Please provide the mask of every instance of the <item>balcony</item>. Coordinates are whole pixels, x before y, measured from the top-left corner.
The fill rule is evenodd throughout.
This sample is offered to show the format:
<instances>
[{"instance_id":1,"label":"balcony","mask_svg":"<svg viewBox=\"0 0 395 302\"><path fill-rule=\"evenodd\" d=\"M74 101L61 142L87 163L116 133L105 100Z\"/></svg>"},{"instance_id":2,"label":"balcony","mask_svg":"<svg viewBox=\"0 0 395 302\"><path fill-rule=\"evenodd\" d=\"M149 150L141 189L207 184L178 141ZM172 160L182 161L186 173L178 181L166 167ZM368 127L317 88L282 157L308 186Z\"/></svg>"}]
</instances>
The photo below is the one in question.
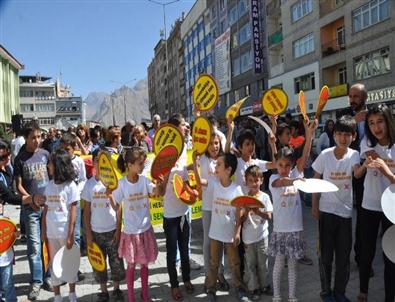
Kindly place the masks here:
<instances>
[{"instance_id":1,"label":"balcony","mask_svg":"<svg viewBox=\"0 0 395 302\"><path fill-rule=\"evenodd\" d=\"M321 45L322 55L322 57L326 57L337 53L346 49L345 40L344 38L340 39L336 39L328 42Z\"/></svg>"},{"instance_id":2,"label":"balcony","mask_svg":"<svg viewBox=\"0 0 395 302\"><path fill-rule=\"evenodd\" d=\"M320 1L320 16L321 18L326 15L338 9L348 2L350 1L348 0L323 0L325 1Z\"/></svg>"},{"instance_id":3,"label":"balcony","mask_svg":"<svg viewBox=\"0 0 395 302\"><path fill-rule=\"evenodd\" d=\"M276 45L283 41L283 37L282 30L280 30L272 34L268 37L268 46L271 47Z\"/></svg>"},{"instance_id":4,"label":"balcony","mask_svg":"<svg viewBox=\"0 0 395 302\"><path fill-rule=\"evenodd\" d=\"M277 16L281 14L281 0L274 0L270 1L267 1L266 12L268 17L270 17Z\"/></svg>"}]
</instances>

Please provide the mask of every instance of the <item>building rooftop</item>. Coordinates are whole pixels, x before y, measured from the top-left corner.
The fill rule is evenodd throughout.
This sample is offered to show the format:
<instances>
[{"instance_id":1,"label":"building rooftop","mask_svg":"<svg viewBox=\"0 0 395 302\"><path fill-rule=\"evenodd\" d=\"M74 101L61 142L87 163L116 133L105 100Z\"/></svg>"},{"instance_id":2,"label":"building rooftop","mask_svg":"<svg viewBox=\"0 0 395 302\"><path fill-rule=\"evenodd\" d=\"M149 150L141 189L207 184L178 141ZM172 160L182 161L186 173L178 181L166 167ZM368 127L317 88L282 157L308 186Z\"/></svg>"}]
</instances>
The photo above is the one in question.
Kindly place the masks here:
<instances>
[{"instance_id":1,"label":"building rooftop","mask_svg":"<svg viewBox=\"0 0 395 302\"><path fill-rule=\"evenodd\" d=\"M17 70L24 69L24 65L19 62L6 48L0 44L0 55L8 60L14 68L19 69Z\"/></svg>"}]
</instances>

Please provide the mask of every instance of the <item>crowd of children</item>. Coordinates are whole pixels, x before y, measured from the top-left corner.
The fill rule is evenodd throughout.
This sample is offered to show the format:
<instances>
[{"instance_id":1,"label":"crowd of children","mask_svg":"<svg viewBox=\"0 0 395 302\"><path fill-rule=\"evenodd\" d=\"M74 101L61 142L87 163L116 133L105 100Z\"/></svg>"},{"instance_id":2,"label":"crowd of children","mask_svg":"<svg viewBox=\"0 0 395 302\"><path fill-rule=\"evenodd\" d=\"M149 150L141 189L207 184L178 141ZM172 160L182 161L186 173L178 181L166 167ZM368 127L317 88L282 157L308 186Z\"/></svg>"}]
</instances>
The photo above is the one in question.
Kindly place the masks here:
<instances>
[{"instance_id":1,"label":"crowd of children","mask_svg":"<svg viewBox=\"0 0 395 302\"><path fill-rule=\"evenodd\" d=\"M187 182L188 174L186 147L170 173L152 181L144 174L147 154L145 149L138 146L120 149L119 142L108 147L115 153L119 153L118 168L127 175L120 179L117 189L113 191L106 189L97 173L87 180L84 162L74 154L79 145L75 134L65 134L60 141L60 148L50 154L39 147L41 130L31 122L25 128L25 145L14 162L17 189L22 194L32 289L28 299L35 300L43 284L50 276L56 301L61 301L60 286L64 281L69 283L69 301L77 301L75 286L78 276L63 281L42 269L40 238L48 244L51 263L57 251L64 245L68 250L75 244L80 245L81 207L84 232L88 246L95 242L101 249L109 262L114 289L112 295L114 299L123 299L120 283L126 277L128 302L135 302L134 283L136 266L140 267L142 301L149 301L149 265L158 258L158 248L150 217L149 195L163 195L163 227L166 240L166 262L172 297L176 302L184 298L179 286L176 262L180 258L183 284L187 293L192 294L195 289L191 282L189 257L191 224L189 206L176 197L173 187L173 175L178 174ZM272 295L272 301L297 302L297 262L306 255L303 229L302 202L294 181L303 179L306 164L310 156L317 120L304 121L304 136L298 139L302 144L291 143L290 126L273 124L273 132L268 139L272 161L255 159L255 136L251 130L246 129L239 132L232 149L234 123L229 119L226 145L222 146L223 135L217 128L213 133L206 153L200 156L194 153L192 168L195 172L197 193L202 199L203 247L205 278L204 287L208 301L216 301L216 290L230 290L223 271L228 267L232 276L232 282L240 301L259 300L262 294ZM360 224L365 239L360 243L359 261L360 293L357 302L368 301L369 280L380 224L384 232L393 224L383 214L380 201L383 191L391 184L395 183L395 122L389 108L384 105L375 105L367 111L365 119L365 136L360 143L360 152L349 148L355 139L357 128L355 120L350 116L344 116L335 121L333 135L334 146L323 150L312 164L315 178L321 178L335 184L339 190L331 193L313 194L312 216L319 221L319 274L321 281L320 299L324 301L348 302L346 291L350 273L350 256L352 244L353 177L360 178L366 173ZM384 255L385 302L395 302L395 265ZM1 286L7 301L16 301L14 286L4 286L4 276L9 274L10 254L2 254L0 258ZM253 196L261 202L262 208L237 208L231 205L231 200L242 195ZM107 272L94 271L95 280L101 285L97 301L109 301ZM186 123L179 113L168 120L184 135ZM281 276L286 265L288 269L288 295L280 289ZM0 179L1 194L12 203L17 197L9 195L4 180ZM92 154L93 166L98 170L98 150ZM268 257L274 257L273 272L269 274ZM269 170L273 172L265 187L264 172ZM332 263L335 256L334 282L332 287ZM224 249L229 263L224 261Z\"/></svg>"}]
</instances>

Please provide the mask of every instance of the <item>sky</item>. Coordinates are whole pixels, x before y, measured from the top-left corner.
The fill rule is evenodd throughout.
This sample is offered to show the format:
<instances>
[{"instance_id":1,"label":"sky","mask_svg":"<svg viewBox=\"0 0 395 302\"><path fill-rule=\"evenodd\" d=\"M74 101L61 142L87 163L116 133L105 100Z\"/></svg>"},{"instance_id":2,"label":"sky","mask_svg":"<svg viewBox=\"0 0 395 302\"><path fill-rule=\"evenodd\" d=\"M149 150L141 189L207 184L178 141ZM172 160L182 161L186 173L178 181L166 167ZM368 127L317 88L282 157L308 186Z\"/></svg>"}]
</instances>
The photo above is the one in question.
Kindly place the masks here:
<instances>
[{"instance_id":1,"label":"sky","mask_svg":"<svg viewBox=\"0 0 395 302\"><path fill-rule=\"evenodd\" d=\"M20 75L33 75L37 73L55 78L61 74L62 83L71 86L73 94L85 98L90 92L110 92L124 84L132 86L139 80L147 77L147 68L153 57L154 53L153 49L160 39L160 30L164 28L163 7L146 0L0 0L0 44L8 50L25 68L20 71ZM172 24L184 11L186 15L196 0L180 0L166 6L166 16L167 36L169 36ZM161 3L171 2L164 0L155 0Z\"/></svg>"}]
</instances>

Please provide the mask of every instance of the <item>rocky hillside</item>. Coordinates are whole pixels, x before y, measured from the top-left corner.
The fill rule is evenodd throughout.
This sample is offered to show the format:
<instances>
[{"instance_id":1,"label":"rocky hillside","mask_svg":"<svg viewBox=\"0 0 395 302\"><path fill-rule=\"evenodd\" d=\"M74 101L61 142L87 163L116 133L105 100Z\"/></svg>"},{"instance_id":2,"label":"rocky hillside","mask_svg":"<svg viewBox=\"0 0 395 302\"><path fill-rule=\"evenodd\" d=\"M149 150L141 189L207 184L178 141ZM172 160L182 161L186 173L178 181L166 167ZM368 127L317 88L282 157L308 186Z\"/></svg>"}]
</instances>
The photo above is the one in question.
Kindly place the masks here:
<instances>
[{"instance_id":1,"label":"rocky hillside","mask_svg":"<svg viewBox=\"0 0 395 302\"><path fill-rule=\"evenodd\" d=\"M147 79L138 81L133 88L127 86L123 86L109 94L104 92L91 92L85 100L87 104L86 111L86 119L96 121L108 126L113 124L113 112L112 108L114 108L114 115L116 124L121 126L124 125L126 116L126 120L132 119L139 123L144 119L150 119L150 115L148 107L148 88Z\"/></svg>"}]
</instances>

